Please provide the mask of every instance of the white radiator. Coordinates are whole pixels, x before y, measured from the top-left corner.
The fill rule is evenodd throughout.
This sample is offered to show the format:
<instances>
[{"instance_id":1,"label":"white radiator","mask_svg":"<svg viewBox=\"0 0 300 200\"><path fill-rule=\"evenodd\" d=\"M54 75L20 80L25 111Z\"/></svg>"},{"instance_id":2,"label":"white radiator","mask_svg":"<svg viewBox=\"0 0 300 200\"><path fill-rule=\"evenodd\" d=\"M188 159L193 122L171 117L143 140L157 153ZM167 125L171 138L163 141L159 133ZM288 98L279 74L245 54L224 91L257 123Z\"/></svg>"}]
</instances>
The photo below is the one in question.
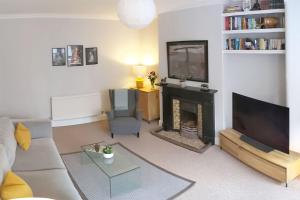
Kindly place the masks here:
<instances>
[{"instance_id":1,"label":"white radiator","mask_svg":"<svg viewBox=\"0 0 300 200\"><path fill-rule=\"evenodd\" d=\"M94 121L100 120L101 112L101 100L100 93L92 93L90 94L79 95L73 96L68 96L52 97L51 100L52 118L52 122L53 126L62 126L78 124L86 123Z\"/></svg>"}]
</instances>

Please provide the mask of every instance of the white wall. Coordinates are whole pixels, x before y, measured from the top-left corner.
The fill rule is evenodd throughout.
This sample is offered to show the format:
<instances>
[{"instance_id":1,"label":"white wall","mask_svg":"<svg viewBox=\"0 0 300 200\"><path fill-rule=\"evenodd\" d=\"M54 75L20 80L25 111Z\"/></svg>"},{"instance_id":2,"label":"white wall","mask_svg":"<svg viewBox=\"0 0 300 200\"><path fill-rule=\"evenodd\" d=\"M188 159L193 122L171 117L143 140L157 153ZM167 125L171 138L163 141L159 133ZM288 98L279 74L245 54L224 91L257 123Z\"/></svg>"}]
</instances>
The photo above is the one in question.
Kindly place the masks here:
<instances>
[{"instance_id":1,"label":"white wall","mask_svg":"<svg viewBox=\"0 0 300 200\"><path fill-rule=\"evenodd\" d=\"M158 72L159 55L158 38L158 21L156 18L150 25L145 28L140 30L140 45L141 61L143 64L147 65L147 73L148 73L153 70L157 72ZM151 87L150 81L146 78L145 78L144 82L144 86L149 87Z\"/></svg>"},{"instance_id":2,"label":"white wall","mask_svg":"<svg viewBox=\"0 0 300 200\"><path fill-rule=\"evenodd\" d=\"M286 9L287 13L286 17L287 23L287 31L286 35L287 41L287 103L290 109L290 149L300 152L300 68L299 59L300 53L299 55L300 37L300 22L299 24L300 14L299 10L300 8L300 1L290 0L286 0Z\"/></svg>"},{"instance_id":3,"label":"white wall","mask_svg":"<svg viewBox=\"0 0 300 200\"><path fill-rule=\"evenodd\" d=\"M224 128L223 94L223 72L222 61L221 20L222 6L218 5L219 6L208 6L177 11L166 13L159 15L159 45L160 67L160 75L163 77L167 77L167 63L166 42L171 41L194 40L208 40L209 48L209 84L210 88L217 89L219 93L216 93L215 100L216 132ZM188 82L189 85L196 86L200 86L201 83L193 82ZM178 80L169 80L169 82L178 83Z\"/></svg>"},{"instance_id":4,"label":"white wall","mask_svg":"<svg viewBox=\"0 0 300 200\"><path fill-rule=\"evenodd\" d=\"M285 55L224 55L224 78L225 96L224 102L226 117L226 128L232 128L232 92L234 92L254 98L273 103L285 106L286 104L286 94L285 63Z\"/></svg>"},{"instance_id":5,"label":"white wall","mask_svg":"<svg viewBox=\"0 0 300 200\"><path fill-rule=\"evenodd\" d=\"M98 91L102 93L102 110L108 109L107 89L111 88L132 86L134 83L134 79L131 65L127 65L128 60L135 60L139 58L140 40L140 35L139 31L128 29L117 21L68 19L0 19L0 25L1 29L0 36L0 52L1 58L0 69L1 75L0 84L4 89L3 93L0 93L2 102L0 105L0 115L8 115L12 117L20 117L49 118L51 114L50 111L50 97L53 96L81 94ZM95 66L74 67L70 68L65 66L59 67L51 67L51 48L58 47L65 47L71 44L81 44L87 47L98 47L99 64Z\"/></svg>"}]
</instances>

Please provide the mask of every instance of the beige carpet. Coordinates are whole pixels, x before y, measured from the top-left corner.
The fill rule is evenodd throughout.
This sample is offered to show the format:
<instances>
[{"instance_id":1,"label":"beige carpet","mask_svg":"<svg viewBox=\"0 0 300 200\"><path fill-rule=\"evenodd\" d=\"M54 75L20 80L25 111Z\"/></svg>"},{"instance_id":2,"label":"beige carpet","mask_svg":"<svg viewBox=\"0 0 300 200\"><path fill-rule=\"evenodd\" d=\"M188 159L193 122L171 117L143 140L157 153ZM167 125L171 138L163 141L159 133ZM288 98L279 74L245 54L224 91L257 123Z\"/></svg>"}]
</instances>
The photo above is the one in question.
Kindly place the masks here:
<instances>
[{"instance_id":1,"label":"beige carpet","mask_svg":"<svg viewBox=\"0 0 300 200\"><path fill-rule=\"evenodd\" d=\"M80 150L80 146L82 145L104 140L114 142L120 142L127 147L152 162L174 173L195 181L197 182L192 188L177 198L180 200L300 200L300 177L290 183L288 188L246 166L218 148L217 146L212 146L202 154L196 153L160 139L150 134L150 130L158 125L154 123L151 124L143 123L140 139L133 135L116 136L114 140L110 139L109 133L105 122L94 123L83 125L58 128L54 128L54 138L61 153L65 153Z\"/></svg>"}]
</instances>

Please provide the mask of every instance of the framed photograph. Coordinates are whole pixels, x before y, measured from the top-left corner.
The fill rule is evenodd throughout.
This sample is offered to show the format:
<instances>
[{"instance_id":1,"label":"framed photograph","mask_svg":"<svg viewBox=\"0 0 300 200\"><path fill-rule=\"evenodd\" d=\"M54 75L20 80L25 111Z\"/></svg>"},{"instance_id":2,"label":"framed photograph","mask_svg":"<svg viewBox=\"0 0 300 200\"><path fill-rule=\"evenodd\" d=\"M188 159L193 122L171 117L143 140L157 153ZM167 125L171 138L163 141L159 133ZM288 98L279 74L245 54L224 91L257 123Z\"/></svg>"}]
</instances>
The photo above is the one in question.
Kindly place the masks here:
<instances>
[{"instance_id":1,"label":"framed photograph","mask_svg":"<svg viewBox=\"0 0 300 200\"><path fill-rule=\"evenodd\" d=\"M207 39L202 41L185 41L171 42L167 42L167 48L168 70L168 77L176 79L196 81L201 82L208 82L208 43Z\"/></svg>"},{"instance_id":2,"label":"framed photograph","mask_svg":"<svg viewBox=\"0 0 300 200\"><path fill-rule=\"evenodd\" d=\"M52 48L52 66L65 66L66 64L66 55L65 48Z\"/></svg>"},{"instance_id":3,"label":"framed photograph","mask_svg":"<svg viewBox=\"0 0 300 200\"><path fill-rule=\"evenodd\" d=\"M83 45L68 45L67 48L67 56L68 66L83 66L84 62L83 53Z\"/></svg>"},{"instance_id":4,"label":"framed photograph","mask_svg":"<svg viewBox=\"0 0 300 200\"><path fill-rule=\"evenodd\" d=\"M86 64L87 65L94 65L98 64L98 58L97 47L94 47L90 48L85 48Z\"/></svg>"}]
</instances>

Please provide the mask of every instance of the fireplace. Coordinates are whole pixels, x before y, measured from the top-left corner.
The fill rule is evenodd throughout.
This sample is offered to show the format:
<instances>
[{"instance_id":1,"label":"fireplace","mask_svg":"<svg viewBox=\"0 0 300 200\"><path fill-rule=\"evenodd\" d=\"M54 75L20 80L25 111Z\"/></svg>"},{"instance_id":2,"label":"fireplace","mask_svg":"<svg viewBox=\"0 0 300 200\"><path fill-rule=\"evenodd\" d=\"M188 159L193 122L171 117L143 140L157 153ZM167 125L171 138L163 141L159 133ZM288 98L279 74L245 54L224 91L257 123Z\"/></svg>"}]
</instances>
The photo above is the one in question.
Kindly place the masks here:
<instances>
[{"instance_id":1,"label":"fireplace","mask_svg":"<svg viewBox=\"0 0 300 200\"><path fill-rule=\"evenodd\" d=\"M182 136L186 138L193 139L200 139L206 144L210 143L213 144L215 143L215 136L214 113L214 95L217 91L216 90L202 91L199 88L191 87L182 88L176 85L172 84L167 85L163 86L163 128L166 132L171 130L176 131Z\"/></svg>"},{"instance_id":2,"label":"fireplace","mask_svg":"<svg viewBox=\"0 0 300 200\"><path fill-rule=\"evenodd\" d=\"M174 98L172 101L173 107L173 113L172 111L173 119L173 128L174 130L178 130L181 135L187 138L194 139L202 139L203 134L202 119L202 105L197 103L185 100L182 99L182 100Z\"/></svg>"}]
</instances>

